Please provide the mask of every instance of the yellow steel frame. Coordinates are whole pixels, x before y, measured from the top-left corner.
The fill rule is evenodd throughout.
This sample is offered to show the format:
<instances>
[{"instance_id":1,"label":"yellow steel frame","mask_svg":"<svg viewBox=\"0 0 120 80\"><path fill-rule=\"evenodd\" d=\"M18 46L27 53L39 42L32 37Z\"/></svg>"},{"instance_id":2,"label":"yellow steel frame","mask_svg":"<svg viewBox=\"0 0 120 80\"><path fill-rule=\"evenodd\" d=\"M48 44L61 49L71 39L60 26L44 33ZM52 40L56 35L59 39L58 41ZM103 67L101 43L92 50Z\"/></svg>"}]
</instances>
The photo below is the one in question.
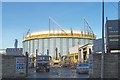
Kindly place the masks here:
<instances>
[{"instance_id":1,"label":"yellow steel frame","mask_svg":"<svg viewBox=\"0 0 120 80\"><path fill-rule=\"evenodd\" d=\"M67 34L61 33L59 34L43 34L30 36L24 39L23 41L32 40L33 39L46 38L53 38L51 37L64 38L64 37L67 38L84 38L91 39L95 40L96 38L95 34L93 37L93 35L79 34L75 34L71 35L73 34Z\"/></svg>"},{"instance_id":2,"label":"yellow steel frame","mask_svg":"<svg viewBox=\"0 0 120 80\"><path fill-rule=\"evenodd\" d=\"M77 63L78 61L79 60L74 57L77 56L78 56L78 53L75 53L67 55L70 57L73 57L73 58L72 62Z\"/></svg>"}]
</instances>

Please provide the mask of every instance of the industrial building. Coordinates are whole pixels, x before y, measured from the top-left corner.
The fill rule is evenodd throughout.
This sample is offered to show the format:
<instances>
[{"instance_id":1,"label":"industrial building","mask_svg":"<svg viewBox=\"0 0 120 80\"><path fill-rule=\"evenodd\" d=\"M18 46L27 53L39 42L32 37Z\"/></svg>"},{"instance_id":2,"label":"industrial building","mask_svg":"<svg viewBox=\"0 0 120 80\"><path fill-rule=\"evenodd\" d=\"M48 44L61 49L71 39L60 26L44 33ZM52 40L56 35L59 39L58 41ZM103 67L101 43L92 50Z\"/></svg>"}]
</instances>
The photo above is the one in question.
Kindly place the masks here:
<instances>
[{"instance_id":1,"label":"industrial building","mask_svg":"<svg viewBox=\"0 0 120 80\"><path fill-rule=\"evenodd\" d=\"M79 53L79 50L78 49L84 45L76 45L78 46L71 47L69 50L69 54L72 54Z\"/></svg>"},{"instance_id":2,"label":"industrial building","mask_svg":"<svg viewBox=\"0 0 120 80\"><path fill-rule=\"evenodd\" d=\"M97 39L93 41L93 45L92 50L93 48L93 53L102 53L102 38L98 38L100 39ZM107 53L106 50L107 52L106 47L106 38L104 38L104 45L105 49L104 47L105 53Z\"/></svg>"},{"instance_id":3,"label":"industrial building","mask_svg":"<svg viewBox=\"0 0 120 80\"><path fill-rule=\"evenodd\" d=\"M52 57L55 53L55 48L58 48L58 53L62 54L60 55L64 55L68 54L70 48L75 46L78 45L84 45L89 43L93 43L93 41L95 38L95 36L91 35L87 34L89 33L83 33L82 35L81 31L73 31L73 33L72 35L70 30L67 30L66 32L67 34L62 33L62 31L55 31L55 33L54 35L51 31L49 35L49 31L43 31L39 32L31 33L31 35L27 36L23 42L24 53L27 52L31 54L31 53L34 54L35 54L36 49L38 50L38 54L46 54L47 52L48 49L50 54Z\"/></svg>"},{"instance_id":4,"label":"industrial building","mask_svg":"<svg viewBox=\"0 0 120 80\"><path fill-rule=\"evenodd\" d=\"M87 62L89 58L89 54L92 54L93 52L93 44L89 43L88 44L76 46L70 48L70 54L76 54L78 57L78 61L81 62ZM93 42L94 42L94 41L93 40Z\"/></svg>"},{"instance_id":5,"label":"industrial building","mask_svg":"<svg viewBox=\"0 0 120 80\"><path fill-rule=\"evenodd\" d=\"M74 30L70 29L72 30L63 30L59 24L54 20L50 18L49 21L50 22L49 25L49 29L48 31L44 31L29 33L27 34L23 41L23 53L28 52L30 54L35 54L37 49L39 55L40 54L47 54L48 51L49 53L49 55L53 57L55 56L55 51L56 47L58 49L58 53L60 53L62 55L67 55L69 53L69 49L72 47L79 45L84 45L89 43L93 43L93 40L97 39L96 38L95 34L92 31L90 32L91 29L90 26L86 29L90 29L86 31ZM51 30L51 25L54 26L54 30ZM55 27L56 27L58 28L58 26L60 30L57 29L56 31ZM88 24L86 20L87 26ZM54 23L51 23L52 22Z\"/></svg>"},{"instance_id":6,"label":"industrial building","mask_svg":"<svg viewBox=\"0 0 120 80\"><path fill-rule=\"evenodd\" d=\"M89 55L93 53L93 48L92 50L93 44L89 44L91 43L85 45L80 47L79 50L79 54L78 55L80 63L81 62L87 62L89 58Z\"/></svg>"},{"instance_id":7,"label":"industrial building","mask_svg":"<svg viewBox=\"0 0 120 80\"><path fill-rule=\"evenodd\" d=\"M14 56L23 55L22 52L23 54L23 48L9 48L5 49L0 49L0 54L6 55L10 55Z\"/></svg>"},{"instance_id":8,"label":"industrial building","mask_svg":"<svg viewBox=\"0 0 120 80\"><path fill-rule=\"evenodd\" d=\"M110 52L113 50L120 50L120 20L108 20L107 18L106 25L106 43L107 51Z\"/></svg>"}]
</instances>

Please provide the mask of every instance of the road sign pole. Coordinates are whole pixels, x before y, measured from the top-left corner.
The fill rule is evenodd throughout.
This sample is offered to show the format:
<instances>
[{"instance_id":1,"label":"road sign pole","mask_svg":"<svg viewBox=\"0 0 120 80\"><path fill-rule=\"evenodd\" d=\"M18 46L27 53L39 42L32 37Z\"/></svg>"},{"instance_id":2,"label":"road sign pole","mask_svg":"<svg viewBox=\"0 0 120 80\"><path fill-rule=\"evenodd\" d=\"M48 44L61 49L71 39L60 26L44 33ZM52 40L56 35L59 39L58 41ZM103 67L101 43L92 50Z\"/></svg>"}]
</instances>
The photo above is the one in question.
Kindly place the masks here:
<instances>
[{"instance_id":1,"label":"road sign pole","mask_svg":"<svg viewBox=\"0 0 120 80\"><path fill-rule=\"evenodd\" d=\"M28 76L28 52L26 52L26 76Z\"/></svg>"}]
</instances>

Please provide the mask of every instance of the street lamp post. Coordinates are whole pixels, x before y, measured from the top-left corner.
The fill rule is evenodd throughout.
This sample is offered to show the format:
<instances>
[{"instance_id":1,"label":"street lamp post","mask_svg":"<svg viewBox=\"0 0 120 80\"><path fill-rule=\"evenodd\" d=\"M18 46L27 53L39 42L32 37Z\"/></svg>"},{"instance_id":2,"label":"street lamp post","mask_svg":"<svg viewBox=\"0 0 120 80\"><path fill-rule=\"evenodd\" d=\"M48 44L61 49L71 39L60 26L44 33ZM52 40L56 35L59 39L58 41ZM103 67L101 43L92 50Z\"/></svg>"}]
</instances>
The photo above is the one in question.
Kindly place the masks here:
<instances>
[{"instance_id":1,"label":"street lamp post","mask_svg":"<svg viewBox=\"0 0 120 80\"><path fill-rule=\"evenodd\" d=\"M105 77L104 76L104 0L102 0L102 48L101 61L101 78Z\"/></svg>"}]
</instances>

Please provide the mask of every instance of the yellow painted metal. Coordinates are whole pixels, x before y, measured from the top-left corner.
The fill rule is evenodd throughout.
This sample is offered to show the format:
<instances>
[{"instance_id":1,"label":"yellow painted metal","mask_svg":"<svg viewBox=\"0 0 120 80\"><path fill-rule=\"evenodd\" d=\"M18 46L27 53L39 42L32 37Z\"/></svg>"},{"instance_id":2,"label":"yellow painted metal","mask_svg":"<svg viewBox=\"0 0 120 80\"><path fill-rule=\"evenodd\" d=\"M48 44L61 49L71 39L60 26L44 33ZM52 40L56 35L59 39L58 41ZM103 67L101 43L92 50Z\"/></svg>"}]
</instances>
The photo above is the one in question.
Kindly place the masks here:
<instances>
[{"instance_id":1,"label":"yellow painted metal","mask_svg":"<svg viewBox=\"0 0 120 80\"><path fill-rule=\"evenodd\" d=\"M42 34L30 36L24 39L23 41L32 40L33 39L46 38L50 38L54 37L59 38L65 38L63 37L68 38L86 38L95 40L96 38L96 36L95 35L91 35L81 34L67 34L62 33L58 34Z\"/></svg>"},{"instance_id":2,"label":"yellow painted metal","mask_svg":"<svg viewBox=\"0 0 120 80\"><path fill-rule=\"evenodd\" d=\"M78 53L75 53L67 55L70 57L71 61L72 62L76 64L77 62L78 64L78 59L76 59L76 55L78 58Z\"/></svg>"},{"instance_id":3,"label":"yellow painted metal","mask_svg":"<svg viewBox=\"0 0 120 80\"><path fill-rule=\"evenodd\" d=\"M53 64L53 67L60 67L61 63L61 60L59 59L54 59L52 60Z\"/></svg>"},{"instance_id":4,"label":"yellow painted metal","mask_svg":"<svg viewBox=\"0 0 120 80\"><path fill-rule=\"evenodd\" d=\"M53 62L54 63L60 63L60 62L59 58L58 60L54 59Z\"/></svg>"}]
</instances>

